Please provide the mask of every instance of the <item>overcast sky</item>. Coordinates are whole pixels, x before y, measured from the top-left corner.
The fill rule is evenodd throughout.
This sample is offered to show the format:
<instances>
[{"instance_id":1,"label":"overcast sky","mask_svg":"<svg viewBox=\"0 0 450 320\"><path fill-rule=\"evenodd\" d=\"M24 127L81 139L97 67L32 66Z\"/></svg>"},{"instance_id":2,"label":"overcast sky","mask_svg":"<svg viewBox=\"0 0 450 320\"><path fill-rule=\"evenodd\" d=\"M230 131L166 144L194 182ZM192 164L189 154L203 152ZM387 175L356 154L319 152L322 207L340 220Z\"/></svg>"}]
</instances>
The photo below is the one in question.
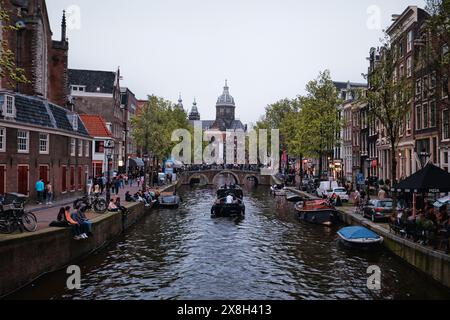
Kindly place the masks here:
<instances>
[{"instance_id":1,"label":"overcast sky","mask_svg":"<svg viewBox=\"0 0 450 320\"><path fill-rule=\"evenodd\" d=\"M145 98L149 94L155 94L176 102L181 91L185 108L190 110L195 96L202 119L214 119L216 99L222 93L226 78L237 105L236 116L247 123L256 121L263 113L266 105L286 97L292 98L303 93L306 83L317 76L320 70L329 69L334 80L363 82L361 74L367 71L367 58L370 47L378 45L382 32L391 22L391 15L401 13L409 5L424 6L425 0L314 0L137 0L46 0L55 39L60 37L61 10L68 9L68 35L70 43L69 68L115 71L120 65L123 78L122 85L130 88L138 98Z\"/></svg>"}]
</instances>

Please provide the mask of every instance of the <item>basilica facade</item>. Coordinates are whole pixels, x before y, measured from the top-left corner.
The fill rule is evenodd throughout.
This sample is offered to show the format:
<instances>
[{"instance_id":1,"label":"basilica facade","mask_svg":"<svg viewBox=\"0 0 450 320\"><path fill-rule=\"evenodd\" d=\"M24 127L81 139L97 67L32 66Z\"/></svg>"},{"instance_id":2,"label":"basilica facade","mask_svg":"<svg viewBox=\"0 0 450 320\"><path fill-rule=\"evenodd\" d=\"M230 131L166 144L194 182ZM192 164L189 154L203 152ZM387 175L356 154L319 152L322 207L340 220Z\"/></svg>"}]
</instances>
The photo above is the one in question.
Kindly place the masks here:
<instances>
[{"instance_id":1,"label":"basilica facade","mask_svg":"<svg viewBox=\"0 0 450 320\"><path fill-rule=\"evenodd\" d=\"M224 89L222 95L217 99L216 108L216 120L202 120L197 106L197 102L195 100L189 115L189 119L192 124L196 121L201 121L203 130L216 130L221 131L234 130L232 131L240 130L247 131L247 126L242 123L241 121L236 119L236 106L234 98L231 96L227 81L226 80Z\"/></svg>"}]
</instances>

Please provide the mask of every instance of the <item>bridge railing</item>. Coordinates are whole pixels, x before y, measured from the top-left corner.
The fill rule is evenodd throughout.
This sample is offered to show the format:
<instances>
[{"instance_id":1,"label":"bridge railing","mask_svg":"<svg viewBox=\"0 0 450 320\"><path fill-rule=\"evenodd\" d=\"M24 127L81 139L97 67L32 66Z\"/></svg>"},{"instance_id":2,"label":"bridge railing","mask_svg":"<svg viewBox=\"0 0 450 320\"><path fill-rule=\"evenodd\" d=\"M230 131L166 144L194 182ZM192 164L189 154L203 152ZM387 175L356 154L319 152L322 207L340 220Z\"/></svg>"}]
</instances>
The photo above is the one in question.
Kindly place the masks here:
<instances>
[{"instance_id":1,"label":"bridge railing","mask_svg":"<svg viewBox=\"0 0 450 320\"><path fill-rule=\"evenodd\" d=\"M252 172L259 173L261 172L261 168L257 166L244 165L236 166L218 165L194 165L190 166L187 166L178 170L179 173L186 172L192 172L213 171L222 171L226 170L235 171Z\"/></svg>"}]
</instances>

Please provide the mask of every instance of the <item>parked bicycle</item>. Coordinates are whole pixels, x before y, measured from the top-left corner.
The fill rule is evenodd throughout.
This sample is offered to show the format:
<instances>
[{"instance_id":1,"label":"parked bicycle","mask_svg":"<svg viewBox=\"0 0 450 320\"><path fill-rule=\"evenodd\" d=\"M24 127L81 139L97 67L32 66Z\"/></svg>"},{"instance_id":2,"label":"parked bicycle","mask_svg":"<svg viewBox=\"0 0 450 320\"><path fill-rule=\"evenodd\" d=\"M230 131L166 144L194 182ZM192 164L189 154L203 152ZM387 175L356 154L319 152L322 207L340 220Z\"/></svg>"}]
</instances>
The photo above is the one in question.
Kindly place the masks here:
<instances>
[{"instance_id":1,"label":"parked bicycle","mask_svg":"<svg viewBox=\"0 0 450 320\"><path fill-rule=\"evenodd\" d=\"M29 212L25 212L24 208L25 206L25 198L23 195L13 194L8 194L5 196L0 197L0 233L7 234L13 233L17 231L24 232L24 231L31 232L35 232L38 226L36 217L33 213Z\"/></svg>"},{"instance_id":2,"label":"parked bicycle","mask_svg":"<svg viewBox=\"0 0 450 320\"><path fill-rule=\"evenodd\" d=\"M78 208L82 206L85 206L87 210L91 210L93 209L96 213L101 214L105 213L108 209L108 205L105 199L100 197L98 194L93 194L91 195L87 195L82 198L77 199L73 204L74 208Z\"/></svg>"}]
</instances>

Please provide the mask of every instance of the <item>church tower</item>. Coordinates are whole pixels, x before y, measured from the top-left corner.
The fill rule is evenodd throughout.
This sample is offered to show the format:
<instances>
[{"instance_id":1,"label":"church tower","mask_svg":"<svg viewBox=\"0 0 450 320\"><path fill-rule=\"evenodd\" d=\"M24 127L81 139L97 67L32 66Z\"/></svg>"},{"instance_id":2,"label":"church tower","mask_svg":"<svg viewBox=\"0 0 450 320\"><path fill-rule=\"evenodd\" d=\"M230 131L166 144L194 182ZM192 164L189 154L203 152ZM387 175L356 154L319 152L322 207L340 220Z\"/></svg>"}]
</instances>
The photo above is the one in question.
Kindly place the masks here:
<instances>
[{"instance_id":1,"label":"church tower","mask_svg":"<svg viewBox=\"0 0 450 320\"><path fill-rule=\"evenodd\" d=\"M236 107L234 99L230 94L227 80L226 79L224 89L222 95L218 99L216 105L216 120L214 126L215 128L223 131L230 127L235 120L235 111Z\"/></svg>"},{"instance_id":2,"label":"church tower","mask_svg":"<svg viewBox=\"0 0 450 320\"><path fill-rule=\"evenodd\" d=\"M199 121L201 118L197 107L197 103L195 98L194 97L194 101L192 109L189 115L189 120L194 121Z\"/></svg>"}]
</instances>

